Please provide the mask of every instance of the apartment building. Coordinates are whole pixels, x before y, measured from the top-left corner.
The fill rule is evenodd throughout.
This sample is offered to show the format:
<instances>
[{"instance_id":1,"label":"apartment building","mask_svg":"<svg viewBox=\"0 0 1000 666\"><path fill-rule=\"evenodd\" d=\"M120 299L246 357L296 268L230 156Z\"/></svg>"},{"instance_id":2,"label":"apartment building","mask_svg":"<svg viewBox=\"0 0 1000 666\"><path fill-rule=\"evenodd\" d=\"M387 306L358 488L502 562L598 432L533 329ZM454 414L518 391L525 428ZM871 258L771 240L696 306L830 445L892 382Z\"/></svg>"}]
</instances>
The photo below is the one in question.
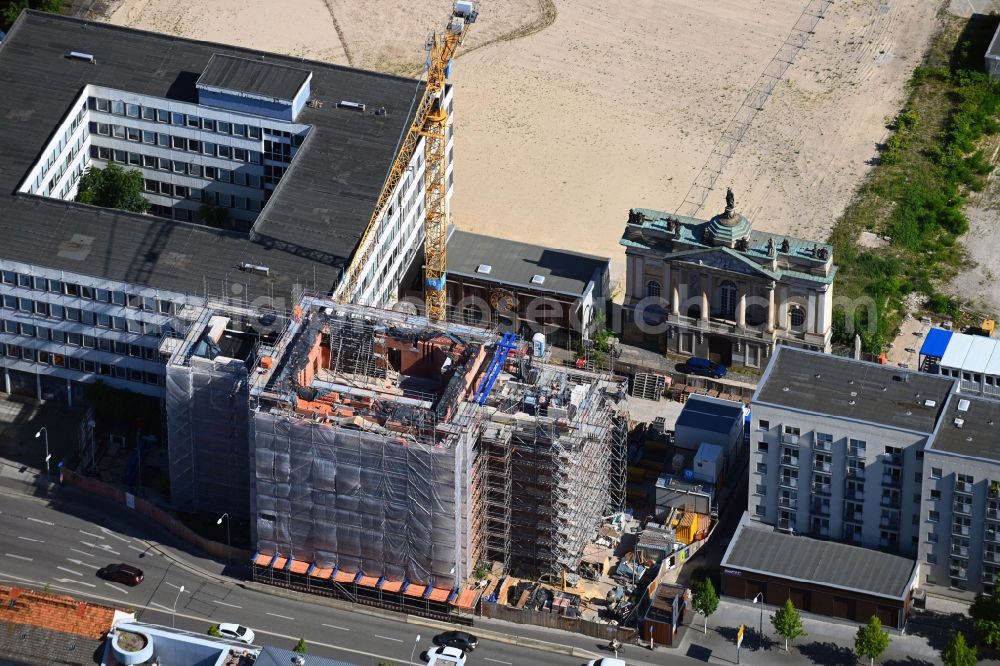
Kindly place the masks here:
<instances>
[{"instance_id":1,"label":"apartment building","mask_svg":"<svg viewBox=\"0 0 1000 666\"><path fill-rule=\"evenodd\" d=\"M162 397L166 360L208 302L234 303L265 313L249 326L265 330L274 318L266 313L290 311L304 293L331 294L345 290L342 280L352 262L368 257L348 299L377 306L394 302L402 276L423 243L424 148L421 141L382 215L371 221L379 194L424 85L411 80L271 54L29 11L20 16L0 46L0 77L5 81L0 103L0 237L0 390L37 397L74 399L84 384L100 379L111 386ZM151 211L143 215L75 203L79 180L86 169L112 164L140 171ZM446 173L451 197L453 141L449 124ZM374 252L359 245L369 223L374 224ZM451 115L452 91L447 88L442 102Z\"/></svg>"},{"instance_id":2,"label":"apartment building","mask_svg":"<svg viewBox=\"0 0 1000 666\"><path fill-rule=\"evenodd\" d=\"M1000 402L976 396L953 394L948 401L934 437L926 451L923 468L924 486L921 507L921 533L918 559L923 569L923 583L966 593L993 592L1000 569L1000 429Z\"/></svg>"},{"instance_id":3,"label":"apartment building","mask_svg":"<svg viewBox=\"0 0 1000 666\"><path fill-rule=\"evenodd\" d=\"M916 557L921 533L921 500L927 447L955 384L952 379L788 347L780 346L765 373L752 400L751 457L748 510L752 520L785 530Z\"/></svg>"}]
</instances>

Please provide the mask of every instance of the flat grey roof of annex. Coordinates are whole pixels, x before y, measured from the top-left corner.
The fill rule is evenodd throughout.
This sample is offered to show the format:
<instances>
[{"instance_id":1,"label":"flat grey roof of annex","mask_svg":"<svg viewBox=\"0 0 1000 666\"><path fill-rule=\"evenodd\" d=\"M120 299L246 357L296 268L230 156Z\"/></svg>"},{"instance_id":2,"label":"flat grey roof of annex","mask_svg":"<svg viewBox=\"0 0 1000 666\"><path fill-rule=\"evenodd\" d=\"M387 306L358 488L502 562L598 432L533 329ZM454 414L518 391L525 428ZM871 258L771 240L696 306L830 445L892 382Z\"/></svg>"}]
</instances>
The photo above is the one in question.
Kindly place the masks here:
<instances>
[{"instance_id":1,"label":"flat grey roof of annex","mask_svg":"<svg viewBox=\"0 0 1000 666\"><path fill-rule=\"evenodd\" d=\"M448 240L448 273L487 281L518 285L529 289L554 292L576 296L582 295L591 279L599 279L595 274L608 266L609 259L601 257L487 236L454 229ZM477 269L482 263L491 266L489 274L478 273ZM531 283L534 275L541 275L545 279L541 284ZM600 291L602 284L595 284L596 290Z\"/></svg>"},{"instance_id":2,"label":"flat grey roof of annex","mask_svg":"<svg viewBox=\"0 0 1000 666\"><path fill-rule=\"evenodd\" d=\"M285 65L220 54L213 54L198 80L196 85L251 94L291 102L310 76L309 70Z\"/></svg>"},{"instance_id":3,"label":"flat grey roof of annex","mask_svg":"<svg viewBox=\"0 0 1000 666\"><path fill-rule=\"evenodd\" d=\"M295 284L326 293L335 286L341 268L352 256L369 221L401 135L412 122L414 97L423 93L423 84L418 81L131 29L30 11L21 15L0 46L0 156L0 258L185 293L202 293L207 285L238 284L249 290L248 296L286 295ZM313 128L250 235L14 193L84 85L91 84L184 102L197 102L196 82L214 53L250 58L312 71L311 96L329 102L321 108L304 107L297 121ZM353 99L388 109L385 116L338 109L335 102L348 92ZM239 272L240 262L270 267L269 276ZM90 253L59 251L82 235ZM96 63L64 57L70 50L94 55Z\"/></svg>"},{"instance_id":4,"label":"flat grey roof of annex","mask_svg":"<svg viewBox=\"0 0 1000 666\"><path fill-rule=\"evenodd\" d=\"M900 600L906 598L917 562L911 559L867 548L780 532L772 527L752 522L745 513L720 565L724 569L728 568L742 570Z\"/></svg>"},{"instance_id":5,"label":"flat grey roof of annex","mask_svg":"<svg viewBox=\"0 0 1000 666\"><path fill-rule=\"evenodd\" d=\"M822 353L803 350L780 345L769 364L753 398L753 402L773 405L929 434L933 431L954 382L948 378Z\"/></svg>"},{"instance_id":6,"label":"flat grey roof of annex","mask_svg":"<svg viewBox=\"0 0 1000 666\"><path fill-rule=\"evenodd\" d=\"M1000 462L1000 401L976 396L954 393L949 399L938 429L928 449ZM961 419L961 427L955 424L956 419Z\"/></svg>"}]
</instances>

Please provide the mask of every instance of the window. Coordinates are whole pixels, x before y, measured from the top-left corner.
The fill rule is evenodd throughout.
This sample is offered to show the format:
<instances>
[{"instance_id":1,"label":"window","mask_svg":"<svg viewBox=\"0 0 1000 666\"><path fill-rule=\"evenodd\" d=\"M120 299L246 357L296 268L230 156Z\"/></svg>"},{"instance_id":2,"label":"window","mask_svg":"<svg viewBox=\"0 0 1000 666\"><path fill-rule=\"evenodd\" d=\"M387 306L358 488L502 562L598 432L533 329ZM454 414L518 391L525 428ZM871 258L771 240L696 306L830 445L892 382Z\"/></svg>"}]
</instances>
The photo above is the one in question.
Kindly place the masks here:
<instances>
[{"instance_id":1,"label":"window","mask_svg":"<svg viewBox=\"0 0 1000 666\"><path fill-rule=\"evenodd\" d=\"M110 104L108 99L95 98L95 108L99 111L108 112L110 109Z\"/></svg>"},{"instance_id":2,"label":"window","mask_svg":"<svg viewBox=\"0 0 1000 666\"><path fill-rule=\"evenodd\" d=\"M938 522L940 517L939 512L935 510L931 510L928 514L928 522Z\"/></svg>"},{"instance_id":3,"label":"window","mask_svg":"<svg viewBox=\"0 0 1000 666\"><path fill-rule=\"evenodd\" d=\"M231 158L232 154L231 146L220 145L216 148L218 148L218 156L221 158Z\"/></svg>"},{"instance_id":4,"label":"window","mask_svg":"<svg viewBox=\"0 0 1000 666\"><path fill-rule=\"evenodd\" d=\"M790 307L790 319L791 327L796 330L801 330L804 328L806 320L805 310L803 308L796 306Z\"/></svg>"},{"instance_id":5,"label":"window","mask_svg":"<svg viewBox=\"0 0 1000 666\"><path fill-rule=\"evenodd\" d=\"M252 139L261 139L261 130L259 127L249 126L247 128L247 136Z\"/></svg>"},{"instance_id":6,"label":"window","mask_svg":"<svg viewBox=\"0 0 1000 666\"><path fill-rule=\"evenodd\" d=\"M233 149L233 158L236 160L245 162L248 161L248 157L247 150L238 148Z\"/></svg>"},{"instance_id":7,"label":"window","mask_svg":"<svg viewBox=\"0 0 1000 666\"><path fill-rule=\"evenodd\" d=\"M170 115L171 123L172 125L183 126L185 123L185 118L184 114L180 113L172 112Z\"/></svg>"},{"instance_id":8,"label":"window","mask_svg":"<svg viewBox=\"0 0 1000 666\"><path fill-rule=\"evenodd\" d=\"M169 123L169 112L163 109L156 109L156 118L157 122L162 123Z\"/></svg>"},{"instance_id":9,"label":"window","mask_svg":"<svg viewBox=\"0 0 1000 666\"><path fill-rule=\"evenodd\" d=\"M98 134L104 136L110 136L110 125L103 123L97 123L96 129Z\"/></svg>"},{"instance_id":10,"label":"window","mask_svg":"<svg viewBox=\"0 0 1000 666\"><path fill-rule=\"evenodd\" d=\"M222 134L230 134L231 125L229 122L221 121L217 121L217 131Z\"/></svg>"},{"instance_id":11,"label":"window","mask_svg":"<svg viewBox=\"0 0 1000 666\"><path fill-rule=\"evenodd\" d=\"M758 504L755 508L755 515L762 517L766 516L766 507L762 504Z\"/></svg>"},{"instance_id":12,"label":"window","mask_svg":"<svg viewBox=\"0 0 1000 666\"><path fill-rule=\"evenodd\" d=\"M768 443L764 441L759 441L761 442L758 442L757 450L760 452L767 452L768 450Z\"/></svg>"},{"instance_id":13,"label":"window","mask_svg":"<svg viewBox=\"0 0 1000 666\"><path fill-rule=\"evenodd\" d=\"M119 125L112 125L112 135L116 138L126 138L126 127Z\"/></svg>"},{"instance_id":14,"label":"window","mask_svg":"<svg viewBox=\"0 0 1000 666\"><path fill-rule=\"evenodd\" d=\"M186 172L186 163L177 161L172 161L172 171L175 173L180 173L182 174Z\"/></svg>"},{"instance_id":15,"label":"window","mask_svg":"<svg viewBox=\"0 0 1000 666\"><path fill-rule=\"evenodd\" d=\"M171 136L171 147L175 149L183 150L186 144L186 140L182 137L176 136Z\"/></svg>"},{"instance_id":16,"label":"window","mask_svg":"<svg viewBox=\"0 0 1000 666\"><path fill-rule=\"evenodd\" d=\"M200 128L200 120L197 116L189 115L186 118L186 126L193 128Z\"/></svg>"},{"instance_id":17,"label":"window","mask_svg":"<svg viewBox=\"0 0 1000 666\"><path fill-rule=\"evenodd\" d=\"M736 320L737 298L737 287L735 283L727 280L722 282L719 287L719 294L720 314L723 319L732 320Z\"/></svg>"},{"instance_id":18,"label":"window","mask_svg":"<svg viewBox=\"0 0 1000 666\"><path fill-rule=\"evenodd\" d=\"M942 479L942 468L931 468L931 479Z\"/></svg>"},{"instance_id":19,"label":"window","mask_svg":"<svg viewBox=\"0 0 1000 666\"><path fill-rule=\"evenodd\" d=\"M187 142L187 150L191 152L199 153L201 149L201 142L190 138Z\"/></svg>"},{"instance_id":20,"label":"window","mask_svg":"<svg viewBox=\"0 0 1000 666\"><path fill-rule=\"evenodd\" d=\"M941 499L941 494L940 490L931 490L930 493L930 500L937 500Z\"/></svg>"},{"instance_id":21,"label":"window","mask_svg":"<svg viewBox=\"0 0 1000 666\"><path fill-rule=\"evenodd\" d=\"M113 100L111 107L112 113L120 115L123 115L125 111L125 104L121 101Z\"/></svg>"},{"instance_id":22,"label":"window","mask_svg":"<svg viewBox=\"0 0 1000 666\"><path fill-rule=\"evenodd\" d=\"M647 298L659 298L661 295L661 284L655 280L651 280L646 283L645 290L645 294Z\"/></svg>"},{"instance_id":23,"label":"window","mask_svg":"<svg viewBox=\"0 0 1000 666\"><path fill-rule=\"evenodd\" d=\"M156 134L157 140L157 145L161 147L170 147L170 135L165 134L161 133Z\"/></svg>"},{"instance_id":24,"label":"window","mask_svg":"<svg viewBox=\"0 0 1000 666\"><path fill-rule=\"evenodd\" d=\"M767 487L763 484L755 484L755 494L761 496L766 496L767 492Z\"/></svg>"},{"instance_id":25,"label":"window","mask_svg":"<svg viewBox=\"0 0 1000 666\"><path fill-rule=\"evenodd\" d=\"M216 126L216 122L214 119L202 118L202 126L204 130L211 131L215 131Z\"/></svg>"},{"instance_id":26,"label":"window","mask_svg":"<svg viewBox=\"0 0 1000 666\"><path fill-rule=\"evenodd\" d=\"M133 104L126 104L126 114L128 117L137 118L140 116L140 109L139 105Z\"/></svg>"},{"instance_id":27,"label":"window","mask_svg":"<svg viewBox=\"0 0 1000 666\"><path fill-rule=\"evenodd\" d=\"M155 121L156 113L156 109L149 107L142 107L142 117L144 120Z\"/></svg>"}]
</instances>

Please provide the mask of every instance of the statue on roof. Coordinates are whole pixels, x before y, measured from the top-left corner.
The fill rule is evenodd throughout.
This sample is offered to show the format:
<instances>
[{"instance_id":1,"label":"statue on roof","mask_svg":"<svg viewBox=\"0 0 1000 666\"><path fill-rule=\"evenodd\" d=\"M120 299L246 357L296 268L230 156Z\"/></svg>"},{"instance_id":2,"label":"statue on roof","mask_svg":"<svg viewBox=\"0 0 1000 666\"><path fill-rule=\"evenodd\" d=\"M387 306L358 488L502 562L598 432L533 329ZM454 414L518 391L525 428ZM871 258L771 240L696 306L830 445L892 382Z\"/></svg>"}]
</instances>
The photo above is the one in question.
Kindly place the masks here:
<instances>
[{"instance_id":1,"label":"statue on roof","mask_svg":"<svg viewBox=\"0 0 1000 666\"><path fill-rule=\"evenodd\" d=\"M733 211L735 208L735 199L734 194L731 188L727 187L726 200L726 208L727 212Z\"/></svg>"},{"instance_id":2,"label":"statue on roof","mask_svg":"<svg viewBox=\"0 0 1000 666\"><path fill-rule=\"evenodd\" d=\"M786 254L789 253L790 248L790 244L787 238L784 238L780 246L781 252Z\"/></svg>"},{"instance_id":3,"label":"statue on roof","mask_svg":"<svg viewBox=\"0 0 1000 666\"><path fill-rule=\"evenodd\" d=\"M768 256L773 257L775 253L775 245L773 237L768 238L767 248L767 252Z\"/></svg>"}]
</instances>

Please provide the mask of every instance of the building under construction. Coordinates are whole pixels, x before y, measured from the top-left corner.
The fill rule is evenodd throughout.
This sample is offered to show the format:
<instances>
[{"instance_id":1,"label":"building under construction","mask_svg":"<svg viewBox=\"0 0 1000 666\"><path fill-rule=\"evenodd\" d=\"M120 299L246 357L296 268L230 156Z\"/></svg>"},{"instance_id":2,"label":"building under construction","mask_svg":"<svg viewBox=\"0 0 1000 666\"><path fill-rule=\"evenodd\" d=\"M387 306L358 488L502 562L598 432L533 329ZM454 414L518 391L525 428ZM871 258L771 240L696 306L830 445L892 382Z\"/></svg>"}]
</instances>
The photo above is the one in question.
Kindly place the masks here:
<instances>
[{"instance_id":1,"label":"building under construction","mask_svg":"<svg viewBox=\"0 0 1000 666\"><path fill-rule=\"evenodd\" d=\"M480 564L499 562L509 571L529 576L573 572L605 516L620 510L624 502L625 413L621 411L625 384L610 376L551 365L512 336L457 324L433 325L424 317L307 297L290 318L277 320L270 333L227 329L246 320L241 314L217 309L206 313L179 344L169 367L168 399L173 497L196 507L245 494L255 548L255 578L354 598L367 597L419 611L420 604L466 605L475 593L462 587ZM242 336L246 359L229 360L218 341Z\"/></svg>"}]
</instances>

